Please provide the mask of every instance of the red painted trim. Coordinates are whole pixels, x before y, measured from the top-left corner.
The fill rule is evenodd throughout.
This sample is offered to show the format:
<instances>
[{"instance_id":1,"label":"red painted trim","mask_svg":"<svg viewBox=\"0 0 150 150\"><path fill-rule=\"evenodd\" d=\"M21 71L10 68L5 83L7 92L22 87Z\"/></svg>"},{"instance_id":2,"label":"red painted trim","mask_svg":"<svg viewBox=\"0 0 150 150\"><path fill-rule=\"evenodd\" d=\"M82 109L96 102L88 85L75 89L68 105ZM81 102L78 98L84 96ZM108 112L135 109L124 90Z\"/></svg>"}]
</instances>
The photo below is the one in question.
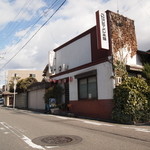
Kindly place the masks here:
<instances>
[{"instance_id":1,"label":"red painted trim","mask_svg":"<svg viewBox=\"0 0 150 150\"><path fill-rule=\"evenodd\" d=\"M112 35L111 31L110 18L110 14L109 16L110 11L108 9L106 12L107 19L108 31L109 45L109 55L112 56L112 41L111 40L112 36L110 35Z\"/></svg>"},{"instance_id":2,"label":"red painted trim","mask_svg":"<svg viewBox=\"0 0 150 150\"><path fill-rule=\"evenodd\" d=\"M92 57L91 55L92 59L92 63L93 62L100 60L109 56L109 51L108 50L100 49L101 50L97 49L97 39L96 32L96 28L95 26L95 30L91 32L91 51Z\"/></svg>"},{"instance_id":3,"label":"red painted trim","mask_svg":"<svg viewBox=\"0 0 150 150\"><path fill-rule=\"evenodd\" d=\"M99 64L104 62L108 61L108 57L104 57L106 58L103 58L97 61L86 64L75 68L73 68L69 70L62 72L59 73L51 76L51 78L57 77L61 75L67 74L73 72L86 68Z\"/></svg>"},{"instance_id":4,"label":"red painted trim","mask_svg":"<svg viewBox=\"0 0 150 150\"><path fill-rule=\"evenodd\" d=\"M95 26L91 28L83 33L79 35L67 42L55 49L54 50L55 52L62 49L64 47L68 45L81 38L89 34L93 31L95 30Z\"/></svg>"},{"instance_id":5,"label":"red painted trim","mask_svg":"<svg viewBox=\"0 0 150 150\"><path fill-rule=\"evenodd\" d=\"M98 50L101 49L101 44L100 31L100 24L99 15L99 11L97 11L96 14L96 29L97 43L97 48Z\"/></svg>"}]
</instances>

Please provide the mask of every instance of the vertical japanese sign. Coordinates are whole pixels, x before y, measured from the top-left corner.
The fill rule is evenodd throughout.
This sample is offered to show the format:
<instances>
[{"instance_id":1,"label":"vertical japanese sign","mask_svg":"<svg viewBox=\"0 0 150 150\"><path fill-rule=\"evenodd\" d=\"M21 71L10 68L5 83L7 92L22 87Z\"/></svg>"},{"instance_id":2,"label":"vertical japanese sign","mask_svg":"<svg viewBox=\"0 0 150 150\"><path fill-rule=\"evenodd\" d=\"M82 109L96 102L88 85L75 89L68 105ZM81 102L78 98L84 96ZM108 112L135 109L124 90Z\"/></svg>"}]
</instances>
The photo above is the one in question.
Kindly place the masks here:
<instances>
[{"instance_id":1,"label":"vertical japanese sign","mask_svg":"<svg viewBox=\"0 0 150 150\"><path fill-rule=\"evenodd\" d=\"M49 73L53 73L52 74L54 73L55 63L55 52L53 51L49 51Z\"/></svg>"},{"instance_id":2,"label":"vertical japanese sign","mask_svg":"<svg viewBox=\"0 0 150 150\"><path fill-rule=\"evenodd\" d=\"M107 18L106 13L99 13L99 11L96 12L96 17L97 31L97 45L98 49L105 49L109 50L109 44L108 31Z\"/></svg>"}]
</instances>

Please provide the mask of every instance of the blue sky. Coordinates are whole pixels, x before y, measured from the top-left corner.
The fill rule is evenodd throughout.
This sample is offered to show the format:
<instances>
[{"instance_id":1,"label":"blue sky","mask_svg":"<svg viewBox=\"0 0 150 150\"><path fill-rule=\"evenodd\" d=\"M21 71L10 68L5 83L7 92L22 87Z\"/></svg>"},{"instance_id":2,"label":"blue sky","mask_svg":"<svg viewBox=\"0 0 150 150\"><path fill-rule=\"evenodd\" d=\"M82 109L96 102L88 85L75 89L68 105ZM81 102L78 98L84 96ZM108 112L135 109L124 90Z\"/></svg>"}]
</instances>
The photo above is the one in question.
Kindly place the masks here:
<instances>
[{"instance_id":1,"label":"blue sky","mask_svg":"<svg viewBox=\"0 0 150 150\"><path fill-rule=\"evenodd\" d=\"M48 8L52 6L53 3L56 5L53 6L52 9L58 8L56 7L59 6L60 2L64 1L62 0L58 1L58 0L54 3L56 1L54 0L45 0L41 1L41 5L34 10L31 9L33 8L29 6L33 4L33 1L31 0L23 0L23 3L16 9L14 9L14 16L11 17L9 21L4 24L0 25L0 45L0 50L4 49L5 47L5 46L13 44L13 43L18 41L20 38L15 35L18 32L28 28L35 24L39 18L41 16L45 13L44 12L48 11ZM7 2L8 6L9 4L12 8L14 4L15 6L17 2L14 0L10 0ZM42 19L35 25L39 25L42 24L44 19L42 21ZM8 16L7 16L8 18L10 17ZM39 0L36 1L38 1L40 2ZM25 16L26 14L26 18Z\"/></svg>"},{"instance_id":2,"label":"blue sky","mask_svg":"<svg viewBox=\"0 0 150 150\"><path fill-rule=\"evenodd\" d=\"M54 16L18 54L8 63L7 63L31 37L37 30L53 13L60 5L64 0L57 0L54 6L50 9L48 9L55 0L0 0L0 15L1 13L0 22L0 62L1 80L3 83L4 77L4 72L10 69L34 69L43 70L45 66L48 62L48 51L53 49L81 33L96 25L95 24L95 12L98 10L103 11L110 10L116 13L119 8L119 13L135 21L135 25L136 33L138 44L138 49L142 50L146 50L150 49L150 29L149 25L150 19L150 0L85 0L68 0ZM43 16L37 24L32 28L33 24L43 15Z\"/></svg>"}]
</instances>

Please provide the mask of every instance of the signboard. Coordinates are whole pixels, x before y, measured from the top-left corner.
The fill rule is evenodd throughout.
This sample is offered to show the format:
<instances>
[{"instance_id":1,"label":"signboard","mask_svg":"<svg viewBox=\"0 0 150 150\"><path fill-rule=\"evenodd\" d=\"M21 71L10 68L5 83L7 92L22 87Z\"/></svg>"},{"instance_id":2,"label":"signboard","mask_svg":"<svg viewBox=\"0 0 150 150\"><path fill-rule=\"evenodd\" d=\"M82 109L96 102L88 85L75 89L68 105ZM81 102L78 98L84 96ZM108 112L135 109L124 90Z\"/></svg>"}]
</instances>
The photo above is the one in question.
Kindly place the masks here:
<instances>
[{"instance_id":1,"label":"signboard","mask_svg":"<svg viewBox=\"0 0 150 150\"><path fill-rule=\"evenodd\" d=\"M52 74L54 73L55 65L55 52L53 51L49 51L49 73L53 73Z\"/></svg>"},{"instance_id":2,"label":"signboard","mask_svg":"<svg viewBox=\"0 0 150 150\"><path fill-rule=\"evenodd\" d=\"M49 98L49 104L50 108L52 108L56 106L56 99L54 98Z\"/></svg>"},{"instance_id":3,"label":"signboard","mask_svg":"<svg viewBox=\"0 0 150 150\"><path fill-rule=\"evenodd\" d=\"M100 48L109 50L109 42L108 33L107 18L106 13L99 13L99 11L97 11L96 14L97 31L97 45L99 50Z\"/></svg>"}]
</instances>

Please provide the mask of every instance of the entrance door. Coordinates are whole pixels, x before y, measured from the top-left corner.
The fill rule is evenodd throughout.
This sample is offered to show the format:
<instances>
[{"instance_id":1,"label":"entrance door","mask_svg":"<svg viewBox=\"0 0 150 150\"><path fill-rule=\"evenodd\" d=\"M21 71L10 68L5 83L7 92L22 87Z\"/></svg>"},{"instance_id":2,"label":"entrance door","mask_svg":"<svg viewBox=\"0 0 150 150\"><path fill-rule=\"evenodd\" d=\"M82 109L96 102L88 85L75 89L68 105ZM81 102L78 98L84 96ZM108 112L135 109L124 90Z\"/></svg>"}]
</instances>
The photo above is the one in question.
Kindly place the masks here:
<instances>
[{"instance_id":1,"label":"entrance door","mask_svg":"<svg viewBox=\"0 0 150 150\"><path fill-rule=\"evenodd\" d=\"M14 101L14 98L10 96L9 99L9 106L12 106Z\"/></svg>"}]
</instances>

